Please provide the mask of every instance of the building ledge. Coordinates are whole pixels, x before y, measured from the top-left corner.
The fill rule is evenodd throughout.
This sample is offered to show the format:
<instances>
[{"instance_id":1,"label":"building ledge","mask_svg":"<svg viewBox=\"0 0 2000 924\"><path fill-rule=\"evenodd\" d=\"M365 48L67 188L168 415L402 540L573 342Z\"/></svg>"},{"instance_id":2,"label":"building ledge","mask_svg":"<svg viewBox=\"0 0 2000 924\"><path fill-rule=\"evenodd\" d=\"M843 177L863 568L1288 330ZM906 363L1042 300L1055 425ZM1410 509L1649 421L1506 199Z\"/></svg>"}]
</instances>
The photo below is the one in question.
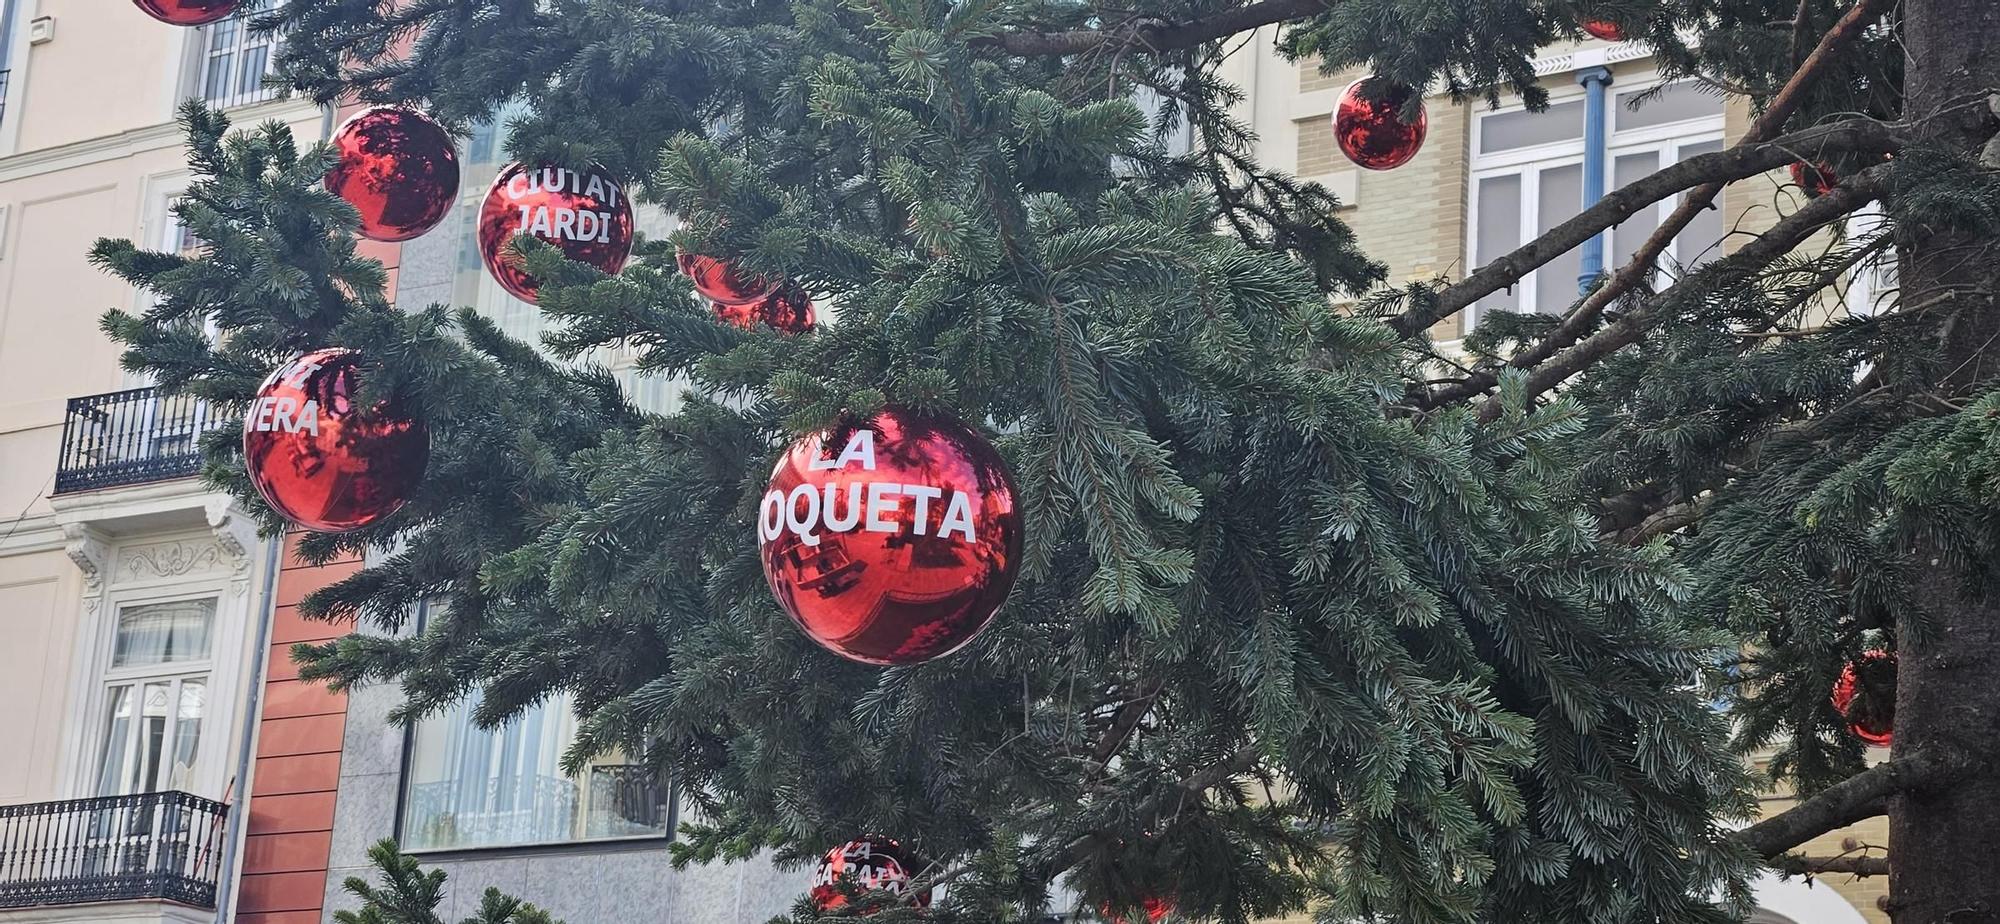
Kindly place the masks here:
<instances>
[{"instance_id":1,"label":"building ledge","mask_svg":"<svg viewBox=\"0 0 2000 924\"><path fill-rule=\"evenodd\" d=\"M0 909L0 924L213 924L217 915L215 910L198 908L163 900L152 899L67 905L58 905Z\"/></svg>"}]
</instances>

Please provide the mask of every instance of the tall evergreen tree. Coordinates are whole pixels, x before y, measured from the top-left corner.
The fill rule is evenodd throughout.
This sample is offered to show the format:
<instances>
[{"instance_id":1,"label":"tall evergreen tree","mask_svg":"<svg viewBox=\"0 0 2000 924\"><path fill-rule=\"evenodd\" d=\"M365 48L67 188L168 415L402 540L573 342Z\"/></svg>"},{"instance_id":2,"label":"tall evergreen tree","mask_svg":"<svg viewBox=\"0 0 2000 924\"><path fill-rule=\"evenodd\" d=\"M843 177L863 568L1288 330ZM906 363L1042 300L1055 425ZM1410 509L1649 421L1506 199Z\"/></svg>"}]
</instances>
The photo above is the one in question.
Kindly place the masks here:
<instances>
[{"instance_id":1,"label":"tall evergreen tree","mask_svg":"<svg viewBox=\"0 0 2000 924\"><path fill-rule=\"evenodd\" d=\"M355 255L353 212L315 184L331 161L272 125L232 136L216 114L187 109L196 182L178 213L207 246L192 258L101 242L97 260L160 298L145 316L107 315L106 329L167 387L240 408L265 373L297 351L338 344L364 353L370 389L414 408L433 438L429 476L409 506L366 531L305 540L311 558L374 547L382 562L307 599L309 615L358 619L369 632L297 652L309 678L400 684L412 719L479 692L488 723L567 691L584 719L573 762L616 747L674 775L701 813L677 847L680 862L815 853L862 831L891 832L934 861L946 900L879 918L1012 922L1040 913L1057 876L1114 912L1166 895L1186 920L1244 921L1311 905L1327 920L1696 922L1739 914L1756 863L1810 871L1842 863L1787 853L1818 833L1888 811L1894 918L1911 922L2000 920L2000 881L1983 841L2000 823L2000 588L1992 587L2000 394L1993 394L2000 207L1991 98L2000 85L2000 6L1984 0L1119 0L285 0L261 21L285 33L284 78L319 97L413 102L458 125L522 104L509 146L518 159L610 168L684 223L614 279L528 245L558 361L622 342L686 390L673 414L640 412L600 369L552 361L467 309L386 304L381 267ZM1613 19L1653 44L1663 68L1749 97L1757 116L1739 144L1647 176L1468 277L1376 291L1384 270L1357 249L1326 190L1261 166L1218 65L1245 30L1276 26L1289 53L1481 99L1511 88L1540 105L1530 58L1588 17ZM1028 526L1022 579L994 625L956 656L891 670L844 662L802 638L758 575L754 519L771 461L792 437L889 404L954 415L991 433L1018 473ZM1494 315L1448 363L1424 332L1637 211L1685 194L1658 232L1561 317ZM1667 242L1730 183L1803 159L1832 164L1840 183L1664 289L1648 284ZM836 307L837 320L797 338L718 324L673 268L674 245L799 281ZM1899 651L1894 759L1870 769L1826 697L1843 664L1883 645ZM1739 748L1777 747L1776 771L1812 798L1736 834L1753 786L1698 680L1727 697ZM1826 300L1857 264L1893 253L1903 284L1873 315L1826 323ZM210 476L253 503L232 429L209 441ZM1875 201L1889 230L1804 246ZM1327 297L1370 295L1361 312L1332 311ZM420 601L436 602L422 631L402 631ZM1196 141L1184 155L1164 143L1185 125Z\"/></svg>"}]
</instances>

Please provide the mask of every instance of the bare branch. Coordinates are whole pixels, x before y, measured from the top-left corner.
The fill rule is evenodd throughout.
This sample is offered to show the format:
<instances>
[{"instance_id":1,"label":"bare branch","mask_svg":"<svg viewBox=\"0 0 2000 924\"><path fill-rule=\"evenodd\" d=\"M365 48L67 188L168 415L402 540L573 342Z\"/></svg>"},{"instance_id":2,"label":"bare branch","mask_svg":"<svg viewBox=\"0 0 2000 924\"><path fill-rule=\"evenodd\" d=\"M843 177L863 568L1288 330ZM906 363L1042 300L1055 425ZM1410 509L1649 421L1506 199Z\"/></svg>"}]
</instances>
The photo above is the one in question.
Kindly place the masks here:
<instances>
[{"instance_id":1,"label":"bare branch","mask_svg":"<svg viewBox=\"0 0 2000 924\"><path fill-rule=\"evenodd\" d=\"M1843 152L1890 153L1902 147L1902 132L1871 119L1855 119L1811 128L1762 144L1741 144L1721 152L1689 158L1610 193L1582 212L1514 251L1489 262L1463 280L1441 291L1435 302L1412 308L1387 322L1402 336L1411 336L1518 281L1522 277L1653 204L1705 182L1713 184L1743 179L1781 167L1799 158L1801 152Z\"/></svg>"},{"instance_id":2,"label":"bare branch","mask_svg":"<svg viewBox=\"0 0 2000 924\"><path fill-rule=\"evenodd\" d=\"M1081 54L1111 43L1124 44L1138 43L1155 52L1191 47L1242 32L1323 12L1332 0L1263 0L1204 18L1175 23L1155 18L1140 18L1108 28L1050 32L1013 31L973 39L971 44L995 46L1010 54L1028 56Z\"/></svg>"},{"instance_id":3,"label":"bare branch","mask_svg":"<svg viewBox=\"0 0 2000 924\"><path fill-rule=\"evenodd\" d=\"M1958 772L1959 763L1940 754L1920 752L1914 755L1894 758L1843 781L1777 815L1765 819L1737 833L1737 839L1761 858L1774 858L1815 837L1885 812L1885 797L1903 791L1923 788L1945 781Z\"/></svg>"},{"instance_id":4,"label":"bare branch","mask_svg":"<svg viewBox=\"0 0 2000 924\"><path fill-rule=\"evenodd\" d=\"M1726 183L1710 182L1692 191L1640 246L1629 261L1567 315L1556 331L1530 349L1523 365L1533 365L1584 337L1608 306L1651 276L1658 260L1677 235L1703 211L1710 208ZM1859 0L1824 36L1737 144L1760 143L1775 136L1804 100L1809 87L1836 55L1893 4L1893 0Z\"/></svg>"},{"instance_id":5,"label":"bare branch","mask_svg":"<svg viewBox=\"0 0 2000 924\"><path fill-rule=\"evenodd\" d=\"M1121 705L1114 717L1112 725L1091 755L1092 769L1086 779L1093 780L1103 772L1137 727L1146 714L1150 712L1165 684L1164 680L1156 678L1148 683L1138 694Z\"/></svg>"},{"instance_id":6,"label":"bare branch","mask_svg":"<svg viewBox=\"0 0 2000 924\"><path fill-rule=\"evenodd\" d=\"M1701 498L1673 504L1654 512L1637 525L1617 533L1616 542L1630 546L1642 545L1657 536L1675 531L1700 521L1710 504L1709 495Z\"/></svg>"},{"instance_id":7,"label":"bare branch","mask_svg":"<svg viewBox=\"0 0 2000 924\"><path fill-rule=\"evenodd\" d=\"M1804 875L1818 875L1832 873L1845 873L1864 878L1870 876L1885 876L1889 874L1890 863L1888 858L1876 857L1811 857L1795 854L1787 854L1770 859L1768 866L1786 873Z\"/></svg>"},{"instance_id":8,"label":"bare branch","mask_svg":"<svg viewBox=\"0 0 2000 924\"><path fill-rule=\"evenodd\" d=\"M1525 393L1532 399L1624 347L1640 341L1649 330L1666 318L1667 309L1681 297L1682 288L1711 286L1719 280L1746 277L1787 253L1818 230L1873 200L1887 177L1888 165L1880 165L1850 177L1829 192L1809 202L1730 255L1703 266L1673 286L1644 300L1636 308L1587 338L1557 352L1544 348L1550 341L1540 341L1510 360L1509 366L1530 369ZM1483 371L1455 385L1444 387L1425 396L1421 402L1430 408L1476 395L1497 384L1497 373ZM1481 410L1481 419L1497 419L1501 410L1497 401L1489 399Z\"/></svg>"}]
</instances>

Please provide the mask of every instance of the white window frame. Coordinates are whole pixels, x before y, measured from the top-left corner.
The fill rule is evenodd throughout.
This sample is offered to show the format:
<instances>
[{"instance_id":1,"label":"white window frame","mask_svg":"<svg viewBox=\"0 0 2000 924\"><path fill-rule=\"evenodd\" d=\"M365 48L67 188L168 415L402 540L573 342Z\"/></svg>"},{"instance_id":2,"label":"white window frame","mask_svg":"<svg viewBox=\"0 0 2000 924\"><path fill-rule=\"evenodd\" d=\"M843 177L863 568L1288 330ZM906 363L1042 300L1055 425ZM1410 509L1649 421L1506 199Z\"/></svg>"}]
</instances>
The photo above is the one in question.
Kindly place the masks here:
<instances>
[{"instance_id":1,"label":"white window frame","mask_svg":"<svg viewBox=\"0 0 2000 924\"><path fill-rule=\"evenodd\" d=\"M1479 254L1479 182L1496 177L1519 176L1521 213L1517 247L1537 238L1540 174L1545 170L1583 163L1585 151L1581 128L1577 138L1487 153L1480 149L1485 119L1527 111L1525 104L1519 102L1474 114L1467 174L1467 210L1464 245L1469 264L1475 271L1503 254ZM1657 72L1626 77L1608 87L1603 103L1607 136L1606 155L1607 187L1619 156L1655 152L1661 168L1676 162L1683 148L1724 141L1725 113L1623 131L1614 130L1619 96L1649 90L1664 83ZM1544 266L1525 276L1514 285L1517 311L1533 312ZM1549 105L1586 99L1584 88L1572 84L1551 89ZM1677 207L1681 197L1673 196L1654 204L1655 227ZM1608 261L1616 253L1615 228L1604 231L1604 250ZM1467 307L1467 330L1477 325L1481 312L1477 305ZM1670 243L1662 262L1681 260L1677 241Z\"/></svg>"},{"instance_id":2,"label":"white window frame","mask_svg":"<svg viewBox=\"0 0 2000 924\"><path fill-rule=\"evenodd\" d=\"M226 110L265 102L280 97L280 89L263 86L261 78L271 75L283 38L276 34L260 37L259 41L248 43L250 18L261 13L260 5L253 3L220 21L188 30L187 63L183 71L187 83L179 98L199 98L214 107ZM224 52L213 45L217 30L226 25L234 26L234 38L227 52L228 67L233 71L228 77L227 92L219 96L210 96L208 90L211 72ZM246 48L254 48L260 45L268 49L264 69L257 84L246 88L234 85L240 78L240 58Z\"/></svg>"},{"instance_id":3,"label":"white window frame","mask_svg":"<svg viewBox=\"0 0 2000 924\"><path fill-rule=\"evenodd\" d=\"M104 609L105 617L97 628L98 653L86 715L88 720L76 792L81 796L97 796L106 757L107 712L113 688L132 686L142 696L147 682L169 682L176 705L183 682L198 678L206 685L200 744L181 790L214 798L212 782L221 773L214 754L225 747L230 717L222 714L219 683L233 680L221 675L218 649L234 641L233 633L226 632L225 589L214 581L201 584L108 595ZM120 614L127 608L163 603L182 603L209 600L214 604L208 636L208 655L206 659L127 667L113 667ZM170 722L158 759L169 760L177 748L177 723ZM143 723L135 720L130 734L136 739L142 732ZM126 770L137 754L128 741ZM174 789L174 781L163 775L160 784Z\"/></svg>"}]
</instances>

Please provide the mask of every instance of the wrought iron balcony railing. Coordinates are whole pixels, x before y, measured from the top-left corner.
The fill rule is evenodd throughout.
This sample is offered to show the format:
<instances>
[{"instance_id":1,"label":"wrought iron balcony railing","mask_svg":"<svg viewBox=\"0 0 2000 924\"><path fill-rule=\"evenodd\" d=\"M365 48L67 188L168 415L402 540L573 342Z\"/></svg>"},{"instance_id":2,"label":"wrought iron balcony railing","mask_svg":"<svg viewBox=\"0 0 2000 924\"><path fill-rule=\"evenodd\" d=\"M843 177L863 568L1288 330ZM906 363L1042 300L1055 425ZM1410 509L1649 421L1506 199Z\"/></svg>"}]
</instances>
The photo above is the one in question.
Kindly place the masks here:
<instances>
[{"instance_id":1,"label":"wrought iron balcony railing","mask_svg":"<svg viewBox=\"0 0 2000 924\"><path fill-rule=\"evenodd\" d=\"M186 395L163 396L153 387L69 399L54 490L56 495L193 476L200 468L199 436L221 423L205 402Z\"/></svg>"},{"instance_id":2,"label":"wrought iron balcony railing","mask_svg":"<svg viewBox=\"0 0 2000 924\"><path fill-rule=\"evenodd\" d=\"M108 901L159 899L202 908L214 908L227 809L224 804L183 792L171 791L18 805L0 806L0 908L78 904Z\"/></svg>"}]
</instances>

